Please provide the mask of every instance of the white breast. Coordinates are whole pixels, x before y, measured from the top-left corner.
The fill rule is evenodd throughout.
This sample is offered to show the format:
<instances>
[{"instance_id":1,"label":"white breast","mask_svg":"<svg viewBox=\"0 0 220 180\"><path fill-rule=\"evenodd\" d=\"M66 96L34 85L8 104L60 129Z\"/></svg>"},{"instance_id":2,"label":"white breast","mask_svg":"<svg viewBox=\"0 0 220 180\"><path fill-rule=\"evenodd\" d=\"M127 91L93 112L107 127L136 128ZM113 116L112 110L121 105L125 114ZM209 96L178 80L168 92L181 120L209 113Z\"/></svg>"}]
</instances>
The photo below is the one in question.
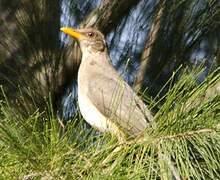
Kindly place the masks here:
<instances>
[{"instance_id":1,"label":"white breast","mask_svg":"<svg viewBox=\"0 0 220 180\"><path fill-rule=\"evenodd\" d=\"M107 122L106 118L102 115L88 98L80 92L80 88L78 91L78 99L80 110L81 113L83 117L91 126L96 128L101 131L104 132L107 130Z\"/></svg>"}]
</instances>

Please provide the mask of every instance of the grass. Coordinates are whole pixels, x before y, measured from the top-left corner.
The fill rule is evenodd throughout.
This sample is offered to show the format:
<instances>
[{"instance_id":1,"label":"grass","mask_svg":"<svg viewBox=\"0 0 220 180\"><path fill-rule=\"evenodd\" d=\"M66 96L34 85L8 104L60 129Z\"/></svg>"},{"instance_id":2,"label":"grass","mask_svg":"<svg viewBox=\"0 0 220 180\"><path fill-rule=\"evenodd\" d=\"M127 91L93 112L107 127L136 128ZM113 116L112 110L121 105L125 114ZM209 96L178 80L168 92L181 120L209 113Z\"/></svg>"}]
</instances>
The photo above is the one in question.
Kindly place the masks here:
<instances>
[{"instance_id":1,"label":"grass","mask_svg":"<svg viewBox=\"0 0 220 180\"><path fill-rule=\"evenodd\" d=\"M78 114L64 126L60 122L56 114L54 114L52 105L50 100L44 99L43 108L39 108L32 96L33 92L30 90L29 97L22 95L17 98L14 103L9 102L2 86L2 93L5 97L0 102L1 113L0 116L0 179L108 179L216 179L220 178L220 115L219 111L220 103L220 94L218 93L210 97L206 96L208 90L220 81L219 69L210 73L204 81L200 84L196 83L203 70L202 65L189 72L189 69L183 70L180 80L172 86L170 86L168 92L162 98L158 96L151 100L151 108L160 107L158 112L154 116L157 121L157 125L155 129L146 129L151 138L143 142L132 142L128 144L118 144L117 139L109 134L98 134L92 129L87 128L83 121L82 117ZM172 77L168 83L174 81Z\"/></svg>"}]
</instances>

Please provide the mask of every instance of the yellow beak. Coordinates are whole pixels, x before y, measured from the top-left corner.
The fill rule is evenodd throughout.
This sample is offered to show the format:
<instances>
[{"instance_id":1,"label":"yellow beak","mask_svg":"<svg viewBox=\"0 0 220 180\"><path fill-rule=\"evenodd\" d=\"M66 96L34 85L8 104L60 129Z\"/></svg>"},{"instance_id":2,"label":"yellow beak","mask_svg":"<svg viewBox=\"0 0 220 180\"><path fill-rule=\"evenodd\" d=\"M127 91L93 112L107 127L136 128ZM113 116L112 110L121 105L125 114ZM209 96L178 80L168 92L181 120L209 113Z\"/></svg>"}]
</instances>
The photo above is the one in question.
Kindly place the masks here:
<instances>
[{"instance_id":1,"label":"yellow beak","mask_svg":"<svg viewBox=\"0 0 220 180\"><path fill-rule=\"evenodd\" d=\"M73 29L65 27L61 27L63 28L60 28L60 30L73 37L77 39L87 39L85 38L87 37L82 34L78 32L77 32Z\"/></svg>"}]
</instances>

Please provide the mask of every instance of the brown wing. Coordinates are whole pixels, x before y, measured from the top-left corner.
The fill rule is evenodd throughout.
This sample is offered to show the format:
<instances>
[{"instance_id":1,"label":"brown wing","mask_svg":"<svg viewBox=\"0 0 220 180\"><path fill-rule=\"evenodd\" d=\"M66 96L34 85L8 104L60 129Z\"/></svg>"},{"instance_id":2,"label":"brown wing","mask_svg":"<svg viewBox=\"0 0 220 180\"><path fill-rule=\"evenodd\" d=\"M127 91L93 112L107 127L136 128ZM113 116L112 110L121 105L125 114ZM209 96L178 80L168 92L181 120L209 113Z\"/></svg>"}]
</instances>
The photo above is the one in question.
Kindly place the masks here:
<instances>
[{"instance_id":1,"label":"brown wing","mask_svg":"<svg viewBox=\"0 0 220 180\"><path fill-rule=\"evenodd\" d=\"M147 125L147 121L151 121L152 117L150 113L141 99L137 96L133 90L126 82L122 80L115 70L113 74L106 74L104 77L103 74L93 74L92 81L89 82L88 96L100 112L109 118L115 121L121 128L125 129L128 134L134 136L138 135Z\"/></svg>"}]
</instances>

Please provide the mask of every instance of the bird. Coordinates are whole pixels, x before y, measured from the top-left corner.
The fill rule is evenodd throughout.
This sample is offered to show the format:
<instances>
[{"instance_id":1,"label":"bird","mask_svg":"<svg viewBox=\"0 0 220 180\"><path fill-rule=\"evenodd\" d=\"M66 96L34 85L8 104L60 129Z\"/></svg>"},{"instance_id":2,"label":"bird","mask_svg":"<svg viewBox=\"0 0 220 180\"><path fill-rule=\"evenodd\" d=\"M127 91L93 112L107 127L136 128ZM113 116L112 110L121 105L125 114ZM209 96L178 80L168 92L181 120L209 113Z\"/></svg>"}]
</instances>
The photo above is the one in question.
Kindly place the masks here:
<instances>
[{"instance_id":1,"label":"bird","mask_svg":"<svg viewBox=\"0 0 220 180\"><path fill-rule=\"evenodd\" d=\"M118 138L118 140L124 142L135 138L143 134L144 130L153 120L153 116L147 107L141 99L135 92L123 79L116 70L113 65L109 55L106 41L104 35L99 30L91 28L79 29L74 29L66 27L59 29L74 38L75 38L82 52L82 57L78 72L78 102L80 111L83 117L91 126L99 131L106 133L108 132Z\"/></svg>"}]
</instances>

